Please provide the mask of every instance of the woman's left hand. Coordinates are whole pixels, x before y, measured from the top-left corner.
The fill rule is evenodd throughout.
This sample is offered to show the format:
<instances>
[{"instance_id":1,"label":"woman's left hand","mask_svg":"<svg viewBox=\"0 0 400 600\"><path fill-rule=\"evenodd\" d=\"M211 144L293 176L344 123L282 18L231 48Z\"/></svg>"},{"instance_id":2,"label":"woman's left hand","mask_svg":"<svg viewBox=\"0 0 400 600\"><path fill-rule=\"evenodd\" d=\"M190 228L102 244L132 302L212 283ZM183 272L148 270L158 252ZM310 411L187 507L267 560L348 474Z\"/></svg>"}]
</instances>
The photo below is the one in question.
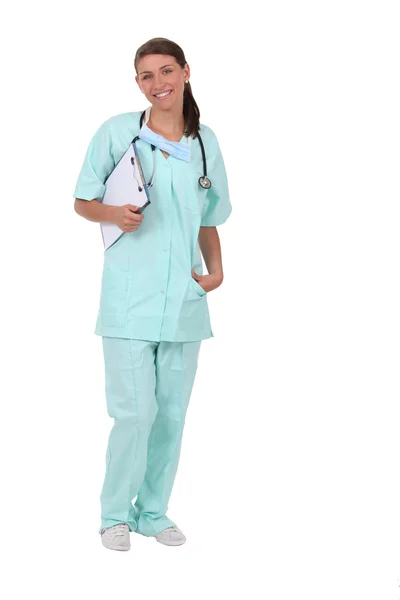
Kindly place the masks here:
<instances>
[{"instance_id":1,"label":"woman's left hand","mask_svg":"<svg viewBox=\"0 0 400 600\"><path fill-rule=\"evenodd\" d=\"M206 292L212 291L218 287L222 284L223 279L222 275L211 274L205 275L198 275L192 268L192 276Z\"/></svg>"}]
</instances>

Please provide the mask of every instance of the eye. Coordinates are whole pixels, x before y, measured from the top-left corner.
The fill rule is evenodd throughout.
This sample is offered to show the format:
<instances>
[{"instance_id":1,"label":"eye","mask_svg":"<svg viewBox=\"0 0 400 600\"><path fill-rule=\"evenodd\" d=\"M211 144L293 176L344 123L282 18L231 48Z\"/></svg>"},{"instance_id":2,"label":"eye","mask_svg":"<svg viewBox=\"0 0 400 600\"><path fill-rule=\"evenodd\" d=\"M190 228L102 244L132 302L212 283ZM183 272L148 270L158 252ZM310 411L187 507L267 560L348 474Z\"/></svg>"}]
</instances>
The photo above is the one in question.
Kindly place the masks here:
<instances>
[{"instance_id":1,"label":"eye","mask_svg":"<svg viewBox=\"0 0 400 600\"><path fill-rule=\"evenodd\" d=\"M172 72L172 70L170 69L165 69L164 72Z\"/></svg>"}]
</instances>

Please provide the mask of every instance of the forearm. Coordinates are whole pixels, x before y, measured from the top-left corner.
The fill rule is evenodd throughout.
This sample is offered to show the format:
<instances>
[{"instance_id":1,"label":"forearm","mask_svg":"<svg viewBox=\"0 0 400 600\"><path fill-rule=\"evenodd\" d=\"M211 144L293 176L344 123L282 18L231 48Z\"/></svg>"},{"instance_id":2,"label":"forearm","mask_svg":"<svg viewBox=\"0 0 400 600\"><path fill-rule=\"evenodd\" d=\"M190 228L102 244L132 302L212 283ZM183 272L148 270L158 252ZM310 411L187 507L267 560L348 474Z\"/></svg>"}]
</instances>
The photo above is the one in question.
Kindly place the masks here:
<instances>
[{"instance_id":1,"label":"forearm","mask_svg":"<svg viewBox=\"0 0 400 600\"><path fill-rule=\"evenodd\" d=\"M81 216L91 221L96 222L114 222L115 211L117 207L109 205L105 205L97 200L86 200L77 198L75 201L74 208L77 213Z\"/></svg>"},{"instance_id":2,"label":"forearm","mask_svg":"<svg viewBox=\"0 0 400 600\"><path fill-rule=\"evenodd\" d=\"M199 245L209 274L219 278L222 283L223 276L222 259L220 242L218 233L216 227L200 227L199 236L198 235Z\"/></svg>"}]
</instances>

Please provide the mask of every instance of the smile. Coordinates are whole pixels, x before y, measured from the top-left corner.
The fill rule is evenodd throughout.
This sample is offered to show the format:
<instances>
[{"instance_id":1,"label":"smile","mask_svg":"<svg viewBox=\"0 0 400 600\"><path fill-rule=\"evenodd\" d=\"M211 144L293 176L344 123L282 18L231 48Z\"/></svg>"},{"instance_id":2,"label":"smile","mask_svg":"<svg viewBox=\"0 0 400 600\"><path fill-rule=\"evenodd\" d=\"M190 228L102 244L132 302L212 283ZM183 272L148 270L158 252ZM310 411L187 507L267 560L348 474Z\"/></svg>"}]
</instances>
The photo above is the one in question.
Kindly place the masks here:
<instances>
[{"instance_id":1,"label":"smile","mask_svg":"<svg viewBox=\"0 0 400 600\"><path fill-rule=\"evenodd\" d=\"M167 92L159 94L155 94L154 96L159 99L163 99L168 97L172 92L172 90L170 90Z\"/></svg>"}]
</instances>

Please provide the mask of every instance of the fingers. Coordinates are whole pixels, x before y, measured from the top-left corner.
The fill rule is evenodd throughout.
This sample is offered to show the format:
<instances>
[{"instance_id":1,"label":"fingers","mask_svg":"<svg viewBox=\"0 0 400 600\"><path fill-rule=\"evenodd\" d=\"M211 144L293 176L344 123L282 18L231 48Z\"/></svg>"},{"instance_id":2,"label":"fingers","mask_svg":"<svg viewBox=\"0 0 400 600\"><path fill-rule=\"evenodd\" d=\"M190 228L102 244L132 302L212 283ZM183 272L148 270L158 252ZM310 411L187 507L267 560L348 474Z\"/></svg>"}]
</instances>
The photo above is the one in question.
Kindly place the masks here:
<instances>
[{"instance_id":1,"label":"fingers","mask_svg":"<svg viewBox=\"0 0 400 600\"><path fill-rule=\"evenodd\" d=\"M128 211L124 213L123 225L127 228L128 231L132 231L137 229L140 225L144 219L144 215L142 214L135 214L132 212L128 210Z\"/></svg>"},{"instance_id":2,"label":"fingers","mask_svg":"<svg viewBox=\"0 0 400 600\"><path fill-rule=\"evenodd\" d=\"M138 210L140 208L139 207L132 205L126 205L127 210L125 210L124 215L124 217L129 219L133 221L137 221L141 222L143 220L144 216L143 214L135 214L134 210Z\"/></svg>"},{"instance_id":3,"label":"fingers","mask_svg":"<svg viewBox=\"0 0 400 600\"><path fill-rule=\"evenodd\" d=\"M123 229L124 232L131 232L136 231L139 227L141 225L125 225Z\"/></svg>"},{"instance_id":4,"label":"fingers","mask_svg":"<svg viewBox=\"0 0 400 600\"><path fill-rule=\"evenodd\" d=\"M136 215L128 216L130 215L126 216L125 216L123 221L124 225L125 226L130 227L134 227L136 228L140 226L143 220L143 215Z\"/></svg>"},{"instance_id":5,"label":"fingers","mask_svg":"<svg viewBox=\"0 0 400 600\"><path fill-rule=\"evenodd\" d=\"M123 219L123 231L127 232L136 231L139 227L141 224L143 220L143 215L135 215L136 218L134 220L133 218L128 216ZM140 219L137 217L141 217Z\"/></svg>"}]
</instances>

